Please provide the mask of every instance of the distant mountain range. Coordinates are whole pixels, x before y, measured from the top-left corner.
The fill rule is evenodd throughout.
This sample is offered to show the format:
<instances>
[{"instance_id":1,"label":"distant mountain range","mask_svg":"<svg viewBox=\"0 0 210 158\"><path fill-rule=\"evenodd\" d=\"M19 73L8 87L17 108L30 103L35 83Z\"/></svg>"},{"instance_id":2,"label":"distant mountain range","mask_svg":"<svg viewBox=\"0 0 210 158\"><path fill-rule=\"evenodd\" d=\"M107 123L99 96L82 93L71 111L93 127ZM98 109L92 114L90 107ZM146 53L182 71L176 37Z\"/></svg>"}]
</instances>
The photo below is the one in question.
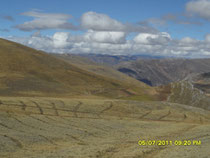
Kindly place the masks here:
<instances>
[{"instance_id":1,"label":"distant mountain range","mask_svg":"<svg viewBox=\"0 0 210 158\"><path fill-rule=\"evenodd\" d=\"M115 55L99 54L75 54L75 56L79 56L87 58L97 63L107 65L116 65L122 62L129 61L129 62L132 61L136 61L138 59L160 59L164 58L163 56L159 56L143 55Z\"/></svg>"},{"instance_id":2,"label":"distant mountain range","mask_svg":"<svg viewBox=\"0 0 210 158\"><path fill-rule=\"evenodd\" d=\"M142 55L135 55L131 56L121 55L117 56L111 55L89 54L79 54L70 56L77 58L82 57L83 63L88 62L96 63L102 66L108 66L113 68L129 76L147 84L151 86L156 86L168 84L172 82L180 81L186 78L191 75L196 74L204 73L206 72L210 72L210 59L195 59L173 58L168 58L152 56ZM65 56L65 59L69 55L61 54L60 56Z\"/></svg>"},{"instance_id":3,"label":"distant mountain range","mask_svg":"<svg viewBox=\"0 0 210 158\"><path fill-rule=\"evenodd\" d=\"M179 81L184 79L190 75L195 74L201 73L208 72L210 71L210 59L139 59L135 61L126 62L122 62L115 67L119 70L119 71L124 73L135 78L140 81L142 81L152 86L156 86L163 85L173 82Z\"/></svg>"}]
</instances>

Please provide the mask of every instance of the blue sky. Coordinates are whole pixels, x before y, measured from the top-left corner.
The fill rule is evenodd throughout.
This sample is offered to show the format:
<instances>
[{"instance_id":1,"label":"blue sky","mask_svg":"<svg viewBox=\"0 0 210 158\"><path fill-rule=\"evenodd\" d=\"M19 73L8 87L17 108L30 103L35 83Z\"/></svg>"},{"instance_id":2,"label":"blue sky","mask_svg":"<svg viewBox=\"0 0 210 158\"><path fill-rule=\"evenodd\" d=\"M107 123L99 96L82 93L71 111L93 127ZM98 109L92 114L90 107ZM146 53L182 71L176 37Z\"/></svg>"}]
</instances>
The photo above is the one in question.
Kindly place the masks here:
<instances>
[{"instance_id":1,"label":"blue sky","mask_svg":"<svg viewBox=\"0 0 210 158\"><path fill-rule=\"evenodd\" d=\"M8 0L1 2L0 11L0 36L12 40L28 45L35 48L53 52L59 51L64 52L66 48L72 52L82 52L83 48L88 53L91 49L94 52L122 54L126 52L133 53L151 53L156 50L158 54L165 54L170 55L177 54L181 56L200 56L190 53L193 51L199 51L189 48L182 50L177 50L171 47L169 51L169 45L181 44L179 42L184 41L185 43L206 42L210 31L210 10L210 0L178 0L174 1L166 0L82 0L38 0L34 1L26 0ZM60 41L60 46L49 45L47 50L45 46L36 46L31 36L36 33L36 43L40 43L45 39L52 38L50 43L55 42L55 37L58 44ZM113 51L105 48L106 43L113 45ZM167 50L163 46L163 41L171 41L167 45ZM154 40L162 41L160 49L157 42L154 45ZM205 50L204 56L208 55L207 48L200 48ZM155 46L150 50L148 45ZM119 48L121 52L115 52ZM71 43L78 43L76 46ZM96 43L100 44L95 48ZM48 49L52 46L53 50ZM132 42L136 44L131 45ZM105 49L101 51L102 47ZM186 47L190 47L188 44Z\"/></svg>"}]
</instances>

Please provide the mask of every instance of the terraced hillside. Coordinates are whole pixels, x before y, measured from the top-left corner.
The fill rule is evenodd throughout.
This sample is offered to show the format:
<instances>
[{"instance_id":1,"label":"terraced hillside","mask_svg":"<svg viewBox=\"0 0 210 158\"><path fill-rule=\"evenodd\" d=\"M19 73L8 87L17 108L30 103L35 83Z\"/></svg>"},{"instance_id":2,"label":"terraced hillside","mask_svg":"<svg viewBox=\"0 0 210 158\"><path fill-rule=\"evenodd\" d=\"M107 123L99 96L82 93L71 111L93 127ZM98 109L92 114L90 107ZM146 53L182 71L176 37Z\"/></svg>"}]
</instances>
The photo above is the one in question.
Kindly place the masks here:
<instances>
[{"instance_id":1,"label":"terraced hillside","mask_svg":"<svg viewBox=\"0 0 210 158\"><path fill-rule=\"evenodd\" d=\"M210 148L210 112L199 108L191 107L185 105L162 102L143 102L133 101L111 100L83 99L63 99L41 98L0 97L0 157L9 158L82 158L86 157L93 158L168 158L180 157L185 158L199 157L206 158L210 155L209 146ZM187 146L179 145L170 145L160 146L154 145L148 146L138 146L138 140L171 140L169 141L181 140L201 141L200 145L192 144Z\"/></svg>"}]
</instances>

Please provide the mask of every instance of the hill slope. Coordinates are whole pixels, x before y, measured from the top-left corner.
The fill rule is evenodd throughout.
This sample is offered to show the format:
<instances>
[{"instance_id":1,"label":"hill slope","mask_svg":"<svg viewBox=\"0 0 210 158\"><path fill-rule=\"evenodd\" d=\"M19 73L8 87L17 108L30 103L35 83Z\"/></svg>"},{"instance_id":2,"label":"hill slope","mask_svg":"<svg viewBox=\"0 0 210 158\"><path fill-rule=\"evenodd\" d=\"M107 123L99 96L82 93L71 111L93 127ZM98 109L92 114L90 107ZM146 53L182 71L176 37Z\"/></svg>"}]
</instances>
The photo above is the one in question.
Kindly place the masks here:
<instances>
[{"instance_id":1,"label":"hill slope","mask_svg":"<svg viewBox=\"0 0 210 158\"><path fill-rule=\"evenodd\" d=\"M210 98L206 96L204 92L200 90L195 87L194 87L193 83L192 83L188 81L180 81L182 82L172 83L170 84L171 88L171 93L168 98L168 101L171 102L183 104L188 105L205 109L210 110Z\"/></svg>"},{"instance_id":2,"label":"hill slope","mask_svg":"<svg viewBox=\"0 0 210 158\"><path fill-rule=\"evenodd\" d=\"M66 61L67 62L76 66L87 71L89 71L99 75L117 80L130 84L137 86L141 88L144 87L149 89L153 89L147 85L146 84L135 79L125 74L118 71L110 66L105 65L102 63L97 63L86 57L80 55L68 54L52 54Z\"/></svg>"},{"instance_id":3,"label":"hill slope","mask_svg":"<svg viewBox=\"0 0 210 158\"><path fill-rule=\"evenodd\" d=\"M142 96L142 98L151 98L145 91L141 89L137 89L133 88L128 85L118 81L100 76L94 74L81 69L55 57L46 53L12 42L0 38L0 95L9 96L59 96L82 95L96 95L115 98L136 95Z\"/></svg>"},{"instance_id":4,"label":"hill slope","mask_svg":"<svg viewBox=\"0 0 210 158\"><path fill-rule=\"evenodd\" d=\"M162 100L167 99L167 101L177 103L198 107L208 110L210 110L210 73L202 73L200 74L196 74L190 75L182 81L171 83L168 85L161 86L157 88L159 92L160 96L162 96Z\"/></svg>"},{"instance_id":5,"label":"hill slope","mask_svg":"<svg viewBox=\"0 0 210 158\"><path fill-rule=\"evenodd\" d=\"M12 97L0 97L0 157L5 158L64 158L79 157L84 158L88 157L95 158L151 158L151 157L166 158L184 157L185 158L200 157L205 158L209 157L210 137L209 133L210 125L210 112L202 109L178 104L163 102L148 102L115 100L109 99L104 100L92 99L67 99L57 98L57 99L41 97L34 98L28 97L25 98L21 97L16 98ZM138 145L139 140L171 141L173 145ZM176 140L183 140L192 141L191 145L174 145ZM201 141L201 145L194 145L193 141Z\"/></svg>"},{"instance_id":6,"label":"hill slope","mask_svg":"<svg viewBox=\"0 0 210 158\"><path fill-rule=\"evenodd\" d=\"M191 79L194 86L199 89L206 93L207 96L210 96L210 72L205 72L207 73L204 73L193 76L192 77Z\"/></svg>"},{"instance_id":7,"label":"hill slope","mask_svg":"<svg viewBox=\"0 0 210 158\"><path fill-rule=\"evenodd\" d=\"M139 60L128 62L123 62L121 63L116 67L119 71L146 83L149 85L156 86L167 84L171 82L174 82L182 80L191 74L209 72L210 70L210 59L139 59Z\"/></svg>"}]
</instances>

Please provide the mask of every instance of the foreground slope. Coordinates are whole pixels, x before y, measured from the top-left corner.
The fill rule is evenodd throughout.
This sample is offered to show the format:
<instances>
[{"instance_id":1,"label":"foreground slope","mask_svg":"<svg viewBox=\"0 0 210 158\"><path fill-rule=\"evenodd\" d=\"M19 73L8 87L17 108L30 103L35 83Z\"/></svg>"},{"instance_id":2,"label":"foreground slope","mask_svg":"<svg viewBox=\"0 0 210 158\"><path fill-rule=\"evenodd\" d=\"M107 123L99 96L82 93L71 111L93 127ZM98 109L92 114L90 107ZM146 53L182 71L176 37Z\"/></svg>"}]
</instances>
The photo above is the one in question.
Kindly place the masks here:
<instances>
[{"instance_id":1,"label":"foreground slope","mask_svg":"<svg viewBox=\"0 0 210 158\"><path fill-rule=\"evenodd\" d=\"M131 87L128 85L121 82L94 74L81 69L55 57L46 53L32 49L22 45L2 39L0 39L0 95L9 96L56 96L89 95L94 95L117 98L120 97L127 97L135 95L145 98L149 99L150 97L145 90L135 88L135 86Z\"/></svg>"},{"instance_id":2,"label":"foreground slope","mask_svg":"<svg viewBox=\"0 0 210 158\"><path fill-rule=\"evenodd\" d=\"M187 158L198 157L207 158L210 154L209 150L210 146L210 112L199 108L191 107L180 104L169 103L165 102L143 102L135 101L84 99L70 99L34 98L16 98L0 97L0 157L9 158L87 158L165 158L171 158L178 157ZM173 145L146 145L138 146L138 140L165 140L172 141ZM192 142L192 145L175 145L175 140L187 140ZM198 142L202 144L194 144L193 141Z\"/></svg>"}]
</instances>

